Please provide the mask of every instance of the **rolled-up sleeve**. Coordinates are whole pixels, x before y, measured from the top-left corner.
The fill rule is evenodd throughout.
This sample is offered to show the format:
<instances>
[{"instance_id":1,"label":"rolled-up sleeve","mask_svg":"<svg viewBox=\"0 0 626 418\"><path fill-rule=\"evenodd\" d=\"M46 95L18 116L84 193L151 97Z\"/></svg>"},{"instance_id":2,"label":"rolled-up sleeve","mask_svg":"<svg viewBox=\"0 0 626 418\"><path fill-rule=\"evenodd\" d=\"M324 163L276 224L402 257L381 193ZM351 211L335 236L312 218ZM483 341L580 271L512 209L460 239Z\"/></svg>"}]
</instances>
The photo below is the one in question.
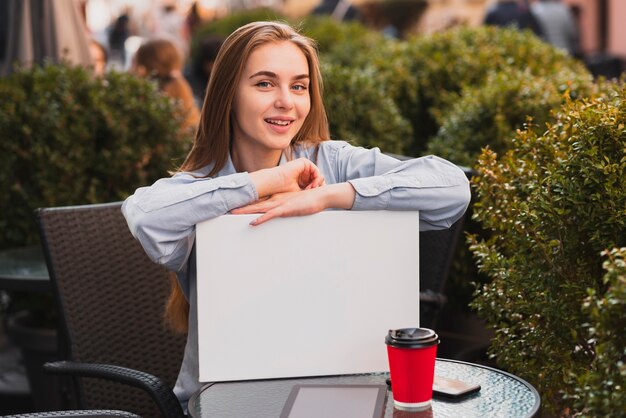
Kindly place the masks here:
<instances>
[{"instance_id":1,"label":"rolled-up sleeve","mask_svg":"<svg viewBox=\"0 0 626 418\"><path fill-rule=\"evenodd\" d=\"M470 191L469 182L464 172L451 162L435 156L429 156L403 161L383 154L377 149L365 149L346 145L337 147L336 164L340 174L339 181L347 181L355 188L356 195L352 210L420 210L420 230L427 230L448 228L463 215L470 202Z\"/></svg>"},{"instance_id":2,"label":"rolled-up sleeve","mask_svg":"<svg viewBox=\"0 0 626 418\"><path fill-rule=\"evenodd\" d=\"M195 239L195 224L227 213L232 209L243 206L258 199L257 191L248 174L244 172L215 178L196 177L189 173L179 173L170 178L160 179L151 186L140 188L122 204L122 210L133 236L139 241L150 258L155 262L163 265L172 271L179 271L184 268Z\"/></svg>"}]
</instances>

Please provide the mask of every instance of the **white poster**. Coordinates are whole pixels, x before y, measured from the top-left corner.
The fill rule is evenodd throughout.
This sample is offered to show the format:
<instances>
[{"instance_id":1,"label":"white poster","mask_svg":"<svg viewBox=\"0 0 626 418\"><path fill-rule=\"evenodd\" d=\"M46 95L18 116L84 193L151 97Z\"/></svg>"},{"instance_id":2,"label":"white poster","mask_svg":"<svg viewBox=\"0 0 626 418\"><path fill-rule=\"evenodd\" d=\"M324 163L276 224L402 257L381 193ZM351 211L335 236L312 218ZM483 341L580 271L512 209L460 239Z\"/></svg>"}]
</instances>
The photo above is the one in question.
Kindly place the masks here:
<instances>
[{"instance_id":1,"label":"white poster","mask_svg":"<svg viewBox=\"0 0 626 418\"><path fill-rule=\"evenodd\" d=\"M197 225L196 240L198 278L199 374L202 382L362 373L388 370L385 337L389 329L419 326L419 218L417 212L366 211L341 211L335 210L309 216L275 219L256 227L249 226L249 222L260 215L226 215Z\"/></svg>"}]
</instances>

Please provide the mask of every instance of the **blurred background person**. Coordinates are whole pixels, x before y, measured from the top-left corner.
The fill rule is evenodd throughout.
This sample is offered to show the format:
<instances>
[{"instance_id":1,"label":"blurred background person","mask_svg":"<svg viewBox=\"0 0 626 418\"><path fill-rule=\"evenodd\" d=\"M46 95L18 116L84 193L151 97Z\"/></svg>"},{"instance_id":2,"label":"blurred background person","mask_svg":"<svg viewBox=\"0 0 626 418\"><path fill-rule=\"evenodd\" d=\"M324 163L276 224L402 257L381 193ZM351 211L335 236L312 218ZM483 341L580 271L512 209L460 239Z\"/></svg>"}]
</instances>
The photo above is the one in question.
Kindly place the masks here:
<instances>
[{"instance_id":1,"label":"blurred background person","mask_svg":"<svg viewBox=\"0 0 626 418\"><path fill-rule=\"evenodd\" d=\"M123 67L126 63L125 44L126 40L131 36L136 35L136 29L131 21L131 11L126 7L107 29L108 45L110 56L110 60L114 61L119 67Z\"/></svg>"},{"instance_id":2,"label":"blurred background person","mask_svg":"<svg viewBox=\"0 0 626 418\"><path fill-rule=\"evenodd\" d=\"M103 76L105 72L108 61L108 53L106 48L104 45L93 39L91 39L89 43L89 48L91 55L93 59L93 71L96 76Z\"/></svg>"},{"instance_id":3,"label":"blurred background person","mask_svg":"<svg viewBox=\"0 0 626 418\"><path fill-rule=\"evenodd\" d=\"M359 14L357 9L347 0L323 0L310 12L314 15L329 15L338 21L344 21L359 20Z\"/></svg>"},{"instance_id":4,"label":"blurred background person","mask_svg":"<svg viewBox=\"0 0 626 418\"><path fill-rule=\"evenodd\" d=\"M192 39L196 32L197 28L201 26L203 22L202 18L199 11L199 6L197 1L194 1L190 7L185 18L185 27L186 35L188 39Z\"/></svg>"},{"instance_id":5,"label":"blurred background person","mask_svg":"<svg viewBox=\"0 0 626 418\"><path fill-rule=\"evenodd\" d=\"M148 41L140 46L134 55L130 72L139 76L149 78L156 81L160 90L165 94L178 101L185 116L185 128L191 128L196 129L199 121L199 111L195 104L191 87L182 74L183 62L182 54L174 43L167 39L156 38Z\"/></svg>"},{"instance_id":6,"label":"blurred background person","mask_svg":"<svg viewBox=\"0 0 626 418\"><path fill-rule=\"evenodd\" d=\"M536 19L530 11L526 1L508 0L498 0L488 8L483 23L489 25L503 27L514 27L518 29L531 29L535 34L540 36L542 34L541 29Z\"/></svg>"},{"instance_id":7,"label":"blurred background person","mask_svg":"<svg viewBox=\"0 0 626 418\"><path fill-rule=\"evenodd\" d=\"M182 54L184 59L188 58L189 51L190 35L187 29L186 15L179 9L176 0L160 0L160 6L152 8L145 17L145 22L148 37L155 38L168 39L178 47Z\"/></svg>"},{"instance_id":8,"label":"blurred background person","mask_svg":"<svg viewBox=\"0 0 626 418\"><path fill-rule=\"evenodd\" d=\"M223 36L213 35L208 35L201 39L201 40L194 53L190 64L187 68L185 75L191 86L198 108L201 108L204 98L206 89L217 54L224 40Z\"/></svg>"},{"instance_id":9,"label":"blurred background person","mask_svg":"<svg viewBox=\"0 0 626 418\"><path fill-rule=\"evenodd\" d=\"M570 7L559 0L540 0L530 5L530 9L537 21L541 29L543 39L556 47L566 50L570 55L580 57L580 52L578 34L578 30L574 16Z\"/></svg>"}]
</instances>

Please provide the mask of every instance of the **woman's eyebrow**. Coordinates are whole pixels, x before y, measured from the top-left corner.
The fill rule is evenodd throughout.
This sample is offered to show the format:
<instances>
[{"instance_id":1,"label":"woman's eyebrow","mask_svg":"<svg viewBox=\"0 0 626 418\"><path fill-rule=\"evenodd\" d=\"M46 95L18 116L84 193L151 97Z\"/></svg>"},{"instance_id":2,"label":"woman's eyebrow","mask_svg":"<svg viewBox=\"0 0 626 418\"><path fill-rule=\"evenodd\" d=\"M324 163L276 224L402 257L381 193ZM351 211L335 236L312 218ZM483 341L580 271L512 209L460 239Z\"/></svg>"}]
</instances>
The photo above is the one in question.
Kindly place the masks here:
<instances>
[{"instance_id":1,"label":"woman's eyebrow","mask_svg":"<svg viewBox=\"0 0 626 418\"><path fill-rule=\"evenodd\" d=\"M249 79L260 76L264 76L277 79L278 78L279 78L277 74L273 72L269 71L258 71L250 76ZM311 77L307 74L301 74L293 77L294 80L307 79Z\"/></svg>"}]
</instances>

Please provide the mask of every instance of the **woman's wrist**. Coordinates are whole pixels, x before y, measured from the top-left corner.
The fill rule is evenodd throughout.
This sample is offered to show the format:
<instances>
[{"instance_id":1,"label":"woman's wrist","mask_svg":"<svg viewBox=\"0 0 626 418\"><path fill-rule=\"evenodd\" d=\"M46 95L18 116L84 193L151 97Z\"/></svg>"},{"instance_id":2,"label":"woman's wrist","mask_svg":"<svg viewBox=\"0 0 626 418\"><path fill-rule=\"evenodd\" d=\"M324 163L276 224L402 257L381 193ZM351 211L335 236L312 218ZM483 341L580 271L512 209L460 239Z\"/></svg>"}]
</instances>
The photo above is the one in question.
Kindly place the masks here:
<instances>
[{"instance_id":1,"label":"woman's wrist","mask_svg":"<svg viewBox=\"0 0 626 418\"><path fill-rule=\"evenodd\" d=\"M257 191L258 199L283 191L285 182L284 177L276 168L267 168L248 173Z\"/></svg>"},{"instance_id":2,"label":"woman's wrist","mask_svg":"<svg viewBox=\"0 0 626 418\"><path fill-rule=\"evenodd\" d=\"M351 209L354 203L356 192L353 186L347 182L342 183L332 184L314 190L324 191L324 204L325 208L344 209Z\"/></svg>"}]
</instances>

